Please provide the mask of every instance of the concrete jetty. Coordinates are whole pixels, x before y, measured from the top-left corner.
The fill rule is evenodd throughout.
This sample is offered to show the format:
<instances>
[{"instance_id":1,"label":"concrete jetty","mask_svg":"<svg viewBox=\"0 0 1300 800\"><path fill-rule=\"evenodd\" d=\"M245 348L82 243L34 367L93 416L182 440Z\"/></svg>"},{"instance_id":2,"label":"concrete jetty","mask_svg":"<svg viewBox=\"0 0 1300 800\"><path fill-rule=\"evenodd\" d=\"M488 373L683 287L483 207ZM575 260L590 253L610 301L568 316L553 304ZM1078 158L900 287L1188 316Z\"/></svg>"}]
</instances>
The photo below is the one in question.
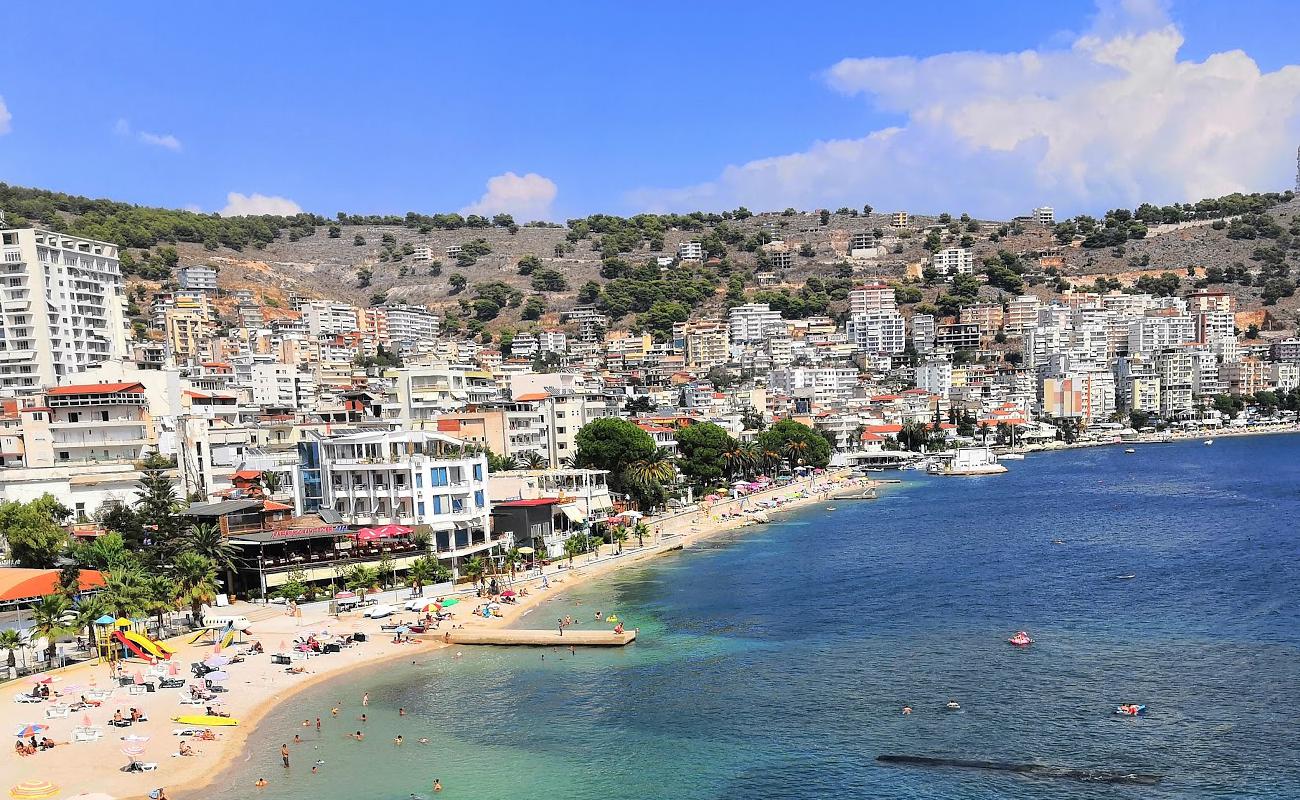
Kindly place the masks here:
<instances>
[{"instance_id":1,"label":"concrete jetty","mask_svg":"<svg viewBox=\"0 0 1300 800\"><path fill-rule=\"evenodd\" d=\"M611 630L589 631L566 629L562 637L557 630L504 629L498 630L470 629L456 629L426 636L428 638L441 639L454 644L473 645L490 645L553 646L622 646L632 643L637 637L637 630L629 629L617 634Z\"/></svg>"}]
</instances>

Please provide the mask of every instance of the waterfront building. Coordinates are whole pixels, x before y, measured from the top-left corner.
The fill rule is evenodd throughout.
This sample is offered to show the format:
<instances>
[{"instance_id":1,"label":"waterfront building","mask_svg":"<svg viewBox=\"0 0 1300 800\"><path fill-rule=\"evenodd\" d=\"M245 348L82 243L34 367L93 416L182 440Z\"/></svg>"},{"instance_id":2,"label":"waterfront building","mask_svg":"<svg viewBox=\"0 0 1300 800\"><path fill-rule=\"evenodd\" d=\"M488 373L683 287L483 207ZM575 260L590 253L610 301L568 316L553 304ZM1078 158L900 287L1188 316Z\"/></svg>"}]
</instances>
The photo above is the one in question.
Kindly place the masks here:
<instances>
[{"instance_id":1,"label":"waterfront building","mask_svg":"<svg viewBox=\"0 0 1300 800\"><path fill-rule=\"evenodd\" d=\"M55 385L60 379L105 360L128 357L124 324L124 286L118 259L117 245L40 229L0 229L0 350L0 389L11 393Z\"/></svg>"}]
</instances>

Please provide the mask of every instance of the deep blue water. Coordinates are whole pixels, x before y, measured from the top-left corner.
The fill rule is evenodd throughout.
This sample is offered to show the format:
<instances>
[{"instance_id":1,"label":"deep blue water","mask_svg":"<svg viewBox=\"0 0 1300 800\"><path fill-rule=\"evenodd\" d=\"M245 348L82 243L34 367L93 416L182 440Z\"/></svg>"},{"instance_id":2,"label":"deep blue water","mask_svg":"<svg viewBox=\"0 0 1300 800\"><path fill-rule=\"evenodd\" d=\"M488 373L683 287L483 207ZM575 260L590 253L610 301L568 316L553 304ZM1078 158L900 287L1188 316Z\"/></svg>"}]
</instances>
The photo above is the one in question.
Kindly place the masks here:
<instances>
[{"instance_id":1,"label":"deep blue water","mask_svg":"<svg viewBox=\"0 0 1300 800\"><path fill-rule=\"evenodd\" d=\"M617 652L464 648L461 659L445 651L317 688L270 715L251 741L251 757L224 776L218 798L244 798L258 773L272 778L266 800L426 797L433 776L442 780L447 798L921 798L1300 798L1300 436L1273 436L1139 447L1133 456L1116 447L1029 456L1006 475L973 479L909 478L877 502L832 502L568 592L523 620L542 628L567 613L589 621L594 610L617 613L643 633L636 645ZM890 767L873 760L886 751L1163 773L1159 787L1097 785L996 773ZM286 776L275 752L304 716L323 715L341 697L347 718L304 746ZM372 692L366 743L343 738L365 690ZM1148 703L1148 717L1122 720L1110 712L1120 702ZM1023 652L1004 643L1019 628L1030 629L1037 643ZM319 775L307 773L316 756L327 760ZM961 701L962 712L943 710L950 697ZM389 740L400 731L409 743L397 748Z\"/></svg>"}]
</instances>

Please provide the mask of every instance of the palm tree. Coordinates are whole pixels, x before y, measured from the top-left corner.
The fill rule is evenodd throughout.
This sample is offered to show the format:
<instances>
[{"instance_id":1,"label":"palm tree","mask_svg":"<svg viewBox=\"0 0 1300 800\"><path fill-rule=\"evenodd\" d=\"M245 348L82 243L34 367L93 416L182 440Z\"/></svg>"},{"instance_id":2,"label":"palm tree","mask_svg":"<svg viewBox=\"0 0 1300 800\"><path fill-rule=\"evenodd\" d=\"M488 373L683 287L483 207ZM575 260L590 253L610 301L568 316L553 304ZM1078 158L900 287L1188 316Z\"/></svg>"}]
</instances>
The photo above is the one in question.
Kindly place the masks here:
<instances>
[{"instance_id":1,"label":"palm tree","mask_svg":"<svg viewBox=\"0 0 1300 800\"><path fill-rule=\"evenodd\" d=\"M375 585L377 578L377 571L374 569L365 565L358 564L349 571L346 578L346 584L349 589L355 592L363 592Z\"/></svg>"},{"instance_id":2,"label":"palm tree","mask_svg":"<svg viewBox=\"0 0 1300 800\"><path fill-rule=\"evenodd\" d=\"M155 575L148 578L146 584L146 603L145 612L155 615L158 635L163 636L163 623L165 614L176 609L177 605L177 584L168 577L160 575Z\"/></svg>"},{"instance_id":3,"label":"palm tree","mask_svg":"<svg viewBox=\"0 0 1300 800\"><path fill-rule=\"evenodd\" d=\"M633 530L633 534L637 536L638 540L638 546L644 548L644 539L650 532L648 526L645 522L638 520Z\"/></svg>"},{"instance_id":4,"label":"palm tree","mask_svg":"<svg viewBox=\"0 0 1300 800\"><path fill-rule=\"evenodd\" d=\"M575 457L572 455L567 455L559 460L559 466L563 468L573 468L577 467Z\"/></svg>"},{"instance_id":5,"label":"palm tree","mask_svg":"<svg viewBox=\"0 0 1300 800\"><path fill-rule=\"evenodd\" d=\"M515 577L516 568L518 563L523 559L518 547L512 545L504 555L504 560L510 574L512 582Z\"/></svg>"},{"instance_id":6,"label":"palm tree","mask_svg":"<svg viewBox=\"0 0 1300 800\"><path fill-rule=\"evenodd\" d=\"M17 664L16 652L23 647L23 640L21 634L16 629L5 629L0 631L0 650L7 650L7 666L10 674L14 674Z\"/></svg>"},{"instance_id":7,"label":"palm tree","mask_svg":"<svg viewBox=\"0 0 1300 800\"><path fill-rule=\"evenodd\" d=\"M190 527L185 539L185 549L209 559L219 572L233 572L240 555L240 548L230 542L215 523L198 523Z\"/></svg>"},{"instance_id":8,"label":"palm tree","mask_svg":"<svg viewBox=\"0 0 1300 800\"><path fill-rule=\"evenodd\" d=\"M121 568L131 561L134 556L133 552L128 550L121 534L116 532L110 532L83 543L77 543L72 546L71 557L79 563L96 570L103 571Z\"/></svg>"},{"instance_id":9,"label":"palm tree","mask_svg":"<svg viewBox=\"0 0 1300 800\"><path fill-rule=\"evenodd\" d=\"M569 566L572 567L574 558L576 555L586 551L586 538L584 534L577 533L570 536L564 541L563 549L565 554L569 560Z\"/></svg>"},{"instance_id":10,"label":"palm tree","mask_svg":"<svg viewBox=\"0 0 1300 800\"><path fill-rule=\"evenodd\" d=\"M281 489L283 482L283 476L280 472L266 471L261 475L261 482L267 496L273 496Z\"/></svg>"},{"instance_id":11,"label":"palm tree","mask_svg":"<svg viewBox=\"0 0 1300 800\"><path fill-rule=\"evenodd\" d=\"M809 444L801 440L789 440L784 447L785 454L788 458L792 469L796 468L801 465L809 449Z\"/></svg>"},{"instance_id":12,"label":"palm tree","mask_svg":"<svg viewBox=\"0 0 1300 800\"><path fill-rule=\"evenodd\" d=\"M478 556L474 556L463 563L462 568L463 574L472 579L476 589L479 589L480 581L484 578L487 569L486 564L482 558Z\"/></svg>"},{"instance_id":13,"label":"palm tree","mask_svg":"<svg viewBox=\"0 0 1300 800\"><path fill-rule=\"evenodd\" d=\"M734 441L731 446L721 454L728 476L733 478L738 474L744 474L750 465L750 451L743 445Z\"/></svg>"},{"instance_id":14,"label":"palm tree","mask_svg":"<svg viewBox=\"0 0 1300 800\"><path fill-rule=\"evenodd\" d=\"M146 579L144 573L137 568L120 568L110 570L105 573L105 588L97 597L101 598L108 609L116 617L131 617L141 612L145 605L146 593L145 585Z\"/></svg>"},{"instance_id":15,"label":"palm tree","mask_svg":"<svg viewBox=\"0 0 1300 800\"><path fill-rule=\"evenodd\" d=\"M46 660L53 661L56 655L56 642L58 638L72 631L68 621L72 611L71 601L62 594L51 594L43 597L31 608L34 633L47 639Z\"/></svg>"},{"instance_id":16,"label":"palm tree","mask_svg":"<svg viewBox=\"0 0 1300 800\"><path fill-rule=\"evenodd\" d=\"M521 454L521 461L526 468L532 470L538 470L546 468L549 464L549 460L536 451L531 450Z\"/></svg>"},{"instance_id":17,"label":"palm tree","mask_svg":"<svg viewBox=\"0 0 1300 800\"><path fill-rule=\"evenodd\" d=\"M79 632L84 632L89 643L94 647L95 637L94 633L95 621L106 614L111 614L112 610L106 597L102 593L98 593L82 598L76 607L75 624Z\"/></svg>"},{"instance_id":18,"label":"palm tree","mask_svg":"<svg viewBox=\"0 0 1300 800\"><path fill-rule=\"evenodd\" d=\"M659 447L644 458L630 464L627 468L627 474L633 481L644 484L663 483L672 479L676 473L671 452L667 448Z\"/></svg>"},{"instance_id":19,"label":"palm tree","mask_svg":"<svg viewBox=\"0 0 1300 800\"><path fill-rule=\"evenodd\" d=\"M413 561L408 568L407 575L408 581L417 594L422 594L424 586L433 580L435 573L434 560L427 556L423 556Z\"/></svg>"},{"instance_id":20,"label":"palm tree","mask_svg":"<svg viewBox=\"0 0 1300 800\"><path fill-rule=\"evenodd\" d=\"M611 532L611 537L617 545L617 554L621 554L623 542L629 537L629 533L626 527L622 525L616 525Z\"/></svg>"},{"instance_id":21,"label":"palm tree","mask_svg":"<svg viewBox=\"0 0 1300 800\"><path fill-rule=\"evenodd\" d=\"M194 623L202 624L202 605L211 602L217 592L216 578L217 574L216 568L211 559L193 552L181 552L173 561L170 571L175 584L175 595L178 602L188 603Z\"/></svg>"}]
</instances>

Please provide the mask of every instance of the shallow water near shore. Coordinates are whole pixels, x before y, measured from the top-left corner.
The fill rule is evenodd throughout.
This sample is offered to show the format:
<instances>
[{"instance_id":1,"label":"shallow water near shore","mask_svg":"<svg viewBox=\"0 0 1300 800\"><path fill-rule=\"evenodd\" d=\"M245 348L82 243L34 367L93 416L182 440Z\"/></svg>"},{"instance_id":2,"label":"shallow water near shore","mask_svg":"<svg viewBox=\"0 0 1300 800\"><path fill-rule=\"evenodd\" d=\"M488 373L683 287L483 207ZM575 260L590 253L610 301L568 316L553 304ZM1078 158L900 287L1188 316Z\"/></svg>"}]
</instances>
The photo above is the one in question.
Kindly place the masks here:
<instances>
[{"instance_id":1,"label":"shallow water near shore","mask_svg":"<svg viewBox=\"0 0 1300 800\"><path fill-rule=\"evenodd\" d=\"M271 781L257 796L278 800L428 797L435 776L446 787L440 797L697 798L1180 798L1300 796L1300 749L1296 745L1300 689L1300 435L1142 446L1132 456L1110 447L1031 456L1000 477L944 480L911 473L876 502L835 501L706 542L585 586L556 586L557 597L514 624L543 628L569 613L590 627L595 611L615 614L642 633L635 645L621 649L458 648L424 654L310 689L269 714L250 738L248 751L201 795L222 800L251 797L257 776ZM1165 774L1159 787L1111 786L996 773L885 766L873 760L880 753L935 755ZM1125 720L1110 713L1121 702L1146 703L1149 716ZM1037 641L1024 651L1006 645L1005 638L1024 627ZM277 748L297 734L291 769L282 769ZM365 725L356 720L365 690L372 696ZM319 716L325 724L321 736L300 722ZM942 708L950 697L961 701L960 713ZM345 704L338 720L328 715L337 700ZM362 728L365 742L345 737Z\"/></svg>"}]
</instances>

